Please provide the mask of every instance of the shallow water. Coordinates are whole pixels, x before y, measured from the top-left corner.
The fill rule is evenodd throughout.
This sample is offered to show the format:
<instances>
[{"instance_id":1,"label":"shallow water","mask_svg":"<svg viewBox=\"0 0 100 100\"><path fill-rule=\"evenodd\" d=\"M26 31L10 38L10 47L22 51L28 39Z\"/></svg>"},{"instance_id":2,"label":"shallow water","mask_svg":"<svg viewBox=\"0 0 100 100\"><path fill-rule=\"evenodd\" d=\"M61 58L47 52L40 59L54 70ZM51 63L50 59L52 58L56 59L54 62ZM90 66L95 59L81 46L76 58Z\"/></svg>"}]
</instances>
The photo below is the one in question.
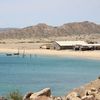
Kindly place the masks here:
<instances>
[{"instance_id":1,"label":"shallow water","mask_svg":"<svg viewBox=\"0 0 100 100\"><path fill-rule=\"evenodd\" d=\"M30 56L28 55L23 58L22 55L18 56L7 56L4 54L0 54L0 95L4 95L9 92L17 89L23 93L24 94L29 91L37 91L46 87L50 87L52 90L53 95L63 95L65 94L72 89L80 86L83 85L83 84L95 79L100 75L100 61L83 59L67 58L68 57L62 58L58 57L46 56L32 55Z\"/></svg>"}]
</instances>

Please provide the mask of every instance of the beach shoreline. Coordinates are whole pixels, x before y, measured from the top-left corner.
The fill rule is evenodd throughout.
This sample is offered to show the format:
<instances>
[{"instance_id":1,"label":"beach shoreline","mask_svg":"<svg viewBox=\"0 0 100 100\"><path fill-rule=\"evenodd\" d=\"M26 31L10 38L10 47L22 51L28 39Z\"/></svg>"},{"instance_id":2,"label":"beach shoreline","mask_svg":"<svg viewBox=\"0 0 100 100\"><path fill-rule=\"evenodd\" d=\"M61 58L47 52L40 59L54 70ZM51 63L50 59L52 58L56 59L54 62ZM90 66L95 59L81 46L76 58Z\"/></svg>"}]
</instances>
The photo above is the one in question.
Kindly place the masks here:
<instances>
[{"instance_id":1,"label":"beach shoreline","mask_svg":"<svg viewBox=\"0 0 100 100\"><path fill-rule=\"evenodd\" d=\"M17 53L19 52L21 54L25 53L26 54L36 55L51 56L65 57L80 58L85 59L89 59L100 60L100 50L96 50L90 51L91 50L87 51L81 51L67 50L58 50L44 49L40 49L40 46L44 44L45 43L40 42L42 43L30 43L24 42L26 43L15 42L17 41L13 42L15 41L11 42L7 41L6 42L5 44L1 43L0 44L0 53L6 53L4 54L11 53Z\"/></svg>"},{"instance_id":2,"label":"beach shoreline","mask_svg":"<svg viewBox=\"0 0 100 100\"><path fill-rule=\"evenodd\" d=\"M27 49L23 48L25 49L19 49L19 53L22 54L23 54L23 52L26 54L35 55L50 56L65 57L79 58L86 59L100 60L100 51L99 50L97 51L98 50L92 51L80 51L66 50L54 50L40 49ZM5 54L9 53L14 54L12 53L17 53L18 51L18 49L14 48L16 49L12 48L0 48L0 53L5 53Z\"/></svg>"}]
</instances>

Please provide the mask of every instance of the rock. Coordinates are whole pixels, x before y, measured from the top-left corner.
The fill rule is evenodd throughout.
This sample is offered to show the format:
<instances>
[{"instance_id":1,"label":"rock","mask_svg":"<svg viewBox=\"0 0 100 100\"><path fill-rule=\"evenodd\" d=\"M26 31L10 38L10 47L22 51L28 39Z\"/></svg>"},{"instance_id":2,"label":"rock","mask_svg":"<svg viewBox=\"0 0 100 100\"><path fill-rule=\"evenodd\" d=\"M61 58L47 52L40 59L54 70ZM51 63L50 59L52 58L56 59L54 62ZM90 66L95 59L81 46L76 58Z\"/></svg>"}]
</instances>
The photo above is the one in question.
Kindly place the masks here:
<instances>
[{"instance_id":1,"label":"rock","mask_svg":"<svg viewBox=\"0 0 100 100\"><path fill-rule=\"evenodd\" d=\"M34 93L30 96L30 100L52 100L51 96L51 92L50 88L46 88L38 92Z\"/></svg>"},{"instance_id":2,"label":"rock","mask_svg":"<svg viewBox=\"0 0 100 100\"><path fill-rule=\"evenodd\" d=\"M85 93L86 96L91 95L95 96L98 92L96 88L91 88L91 90L86 90Z\"/></svg>"},{"instance_id":3,"label":"rock","mask_svg":"<svg viewBox=\"0 0 100 100\"><path fill-rule=\"evenodd\" d=\"M62 98L62 100L66 100L66 96L60 97Z\"/></svg>"},{"instance_id":4,"label":"rock","mask_svg":"<svg viewBox=\"0 0 100 100\"><path fill-rule=\"evenodd\" d=\"M98 100L100 100L100 93L99 93L95 95L95 99Z\"/></svg>"},{"instance_id":5,"label":"rock","mask_svg":"<svg viewBox=\"0 0 100 100\"><path fill-rule=\"evenodd\" d=\"M100 88L99 87L97 91L100 92Z\"/></svg>"},{"instance_id":6,"label":"rock","mask_svg":"<svg viewBox=\"0 0 100 100\"><path fill-rule=\"evenodd\" d=\"M39 97L31 98L29 99L31 100L54 100L50 97L44 96L37 96Z\"/></svg>"},{"instance_id":7,"label":"rock","mask_svg":"<svg viewBox=\"0 0 100 100\"><path fill-rule=\"evenodd\" d=\"M81 100L95 100L94 96L93 95L89 95L87 96L83 96Z\"/></svg>"},{"instance_id":8,"label":"rock","mask_svg":"<svg viewBox=\"0 0 100 100\"><path fill-rule=\"evenodd\" d=\"M69 94L68 95L66 98L66 100L82 100L79 98L79 94L75 92L73 92Z\"/></svg>"},{"instance_id":9,"label":"rock","mask_svg":"<svg viewBox=\"0 0 100 100\"><path fill-rule=\"evenodd\" d=\"M57 97L53 100L65 100L60 97Z\"/></svg>"},{"instance_id":10,"label":"rock","mask_svg":"<svg viewBox=\"0 0 100 100\"><path fill-rule=\"evenodd\" d=\"M53 100L66 100L66 96L59 96L57 97L52 97Z\"/></svg>"},{"instance_id":11,"label":"rock","mask_svg":"<svg viewBox=\"0 0 100 100\"><path fill-rule=\"evenodd\" d=\"M95 88L91 88L91 89L92 92L96 92L98 90Z\"/></svg>"},{"instance_id":12,"label":"rock","mask_svg":"<svg viewBox=\"0 0 100 100\"><path fill-rule=\"evenodd\" d=\"M68 98L65 100L82 100L80 98L76 97L72 98Z\"/></svg>"},{"instance_id":13,"label":"rock","mask_svg":"<svg viewBox=\"0 0 100 100\"><path fill-rule=\"evenodd\" d=\"M32 92L28 92L23 98L23 100L29 100L31 95L34 94Z\"/></svg>"},{"instance_id":14,"label":"rock","mask_svg":"<svg viewBox=\"0 0 100 100\"><path fill-rule=\"evenodd\" d=\"M46 95L44 96L49 96L50 97L51 96L51 92L50 88L46 88L36 93L33 93L39 96Z\"/></svg>"}]
</instances>

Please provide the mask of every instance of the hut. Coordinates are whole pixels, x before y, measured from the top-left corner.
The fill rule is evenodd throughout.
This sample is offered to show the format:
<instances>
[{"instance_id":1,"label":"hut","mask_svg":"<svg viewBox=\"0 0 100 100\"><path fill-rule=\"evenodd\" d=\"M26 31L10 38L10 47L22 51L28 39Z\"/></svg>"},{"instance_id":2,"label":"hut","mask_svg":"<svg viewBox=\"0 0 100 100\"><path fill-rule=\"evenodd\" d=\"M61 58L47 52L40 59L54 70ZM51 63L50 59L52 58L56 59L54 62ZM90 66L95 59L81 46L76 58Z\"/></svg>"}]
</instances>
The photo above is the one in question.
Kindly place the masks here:
<instances>
[{"instance_id":1,"label":"hut","mask_svg":"<svg viewBox=\"0 0 100 100\"><path fill-rule=\"evenodd\" d=\"M74 49L76 45L78 48L80 45L87 44L85 41L55 41L54 43L53 41L52 48L52 49L61 50L70 49Z\"/></svg>"}]
</instances>

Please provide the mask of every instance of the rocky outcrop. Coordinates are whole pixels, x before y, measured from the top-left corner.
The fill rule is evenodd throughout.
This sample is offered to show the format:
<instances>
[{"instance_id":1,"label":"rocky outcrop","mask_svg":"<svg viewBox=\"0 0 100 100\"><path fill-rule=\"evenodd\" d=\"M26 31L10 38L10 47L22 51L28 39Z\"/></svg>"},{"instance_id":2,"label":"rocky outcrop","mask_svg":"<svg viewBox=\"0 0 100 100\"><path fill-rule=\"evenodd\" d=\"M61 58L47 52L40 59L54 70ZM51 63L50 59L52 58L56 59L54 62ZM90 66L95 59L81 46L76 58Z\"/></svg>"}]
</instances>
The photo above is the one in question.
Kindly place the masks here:
<instances>
[{"instance_id":1,"label":"rocky outcrop","mask_svg":"<svg viewBox=\"0 0 100 100\"><path fill-rule=\"evenodd\" d=\"M100 80L98 77L98 79L87 84L79 88L75 89L67 95L66 94L67 100L100 100Z\"/></svg>"},{"instance_id":2,"label":"rocky outcrop","mask_svg":"<svg viewBox=\"0 0 100 100\"><path fill-rule=\"evenodd\" d=\"M23 100L29 100L31 95L34 94L32 92L28 92L28 94L27 92L23 98Z\"/></svg>"},{"instance_id":3,"label":"rocky outcrop","mask_svg":"<svg viewBox=\"0 0 100 100\"><path fill-rule=\"evenodd\" d=\"M80 97L80 95L78 93L74 92L71 93L66 96L66 100L81 100Z\"/></svg>"},{"instance_id":4,"label":"rocky outcrop","mask_svg":"<svg viewBox=\"0 0 100 100\"><path fill-rule=\"evenodd\" d=\"M46 88L38 92L34 93L30 92L25 95L23 99L24 100L52 100L51 93L51 92L50 88Z\"/></svg>"},{"instance_id":5,"label":"rocky outcrop","mask_svg":"<svg viewBox=\"0 0 100 100\"><path fill-rule=\"evenodd\" d=\"M38 92L34 93L30 92L25 95L23 99L24 100L100 100L100 91L99 91L95 88L91 88L90 90L86 90L85 93L85 94L86 95L82 96L76 92L72 92L65 96L61 97L60 96L56 97L55 97L51 95L51 91L50 88L46 88Z\"/></svg>"},{"instance_id":6,"label":"rocky outcrop","mask_svg":"<svg viewBox=\"0 0 100 100\"><path fill-rule=\"evenodd\" d=\"M31 92L27 93L24 97L23 100L100 100L100 79L98 78L97 80L90 82L90 83L83 86L79 88L75 89L66 95L64 96L57 96L59 97L52 96L50 88L46 88L38 92L33 93Z\"/></svg>"}]
</instances>

